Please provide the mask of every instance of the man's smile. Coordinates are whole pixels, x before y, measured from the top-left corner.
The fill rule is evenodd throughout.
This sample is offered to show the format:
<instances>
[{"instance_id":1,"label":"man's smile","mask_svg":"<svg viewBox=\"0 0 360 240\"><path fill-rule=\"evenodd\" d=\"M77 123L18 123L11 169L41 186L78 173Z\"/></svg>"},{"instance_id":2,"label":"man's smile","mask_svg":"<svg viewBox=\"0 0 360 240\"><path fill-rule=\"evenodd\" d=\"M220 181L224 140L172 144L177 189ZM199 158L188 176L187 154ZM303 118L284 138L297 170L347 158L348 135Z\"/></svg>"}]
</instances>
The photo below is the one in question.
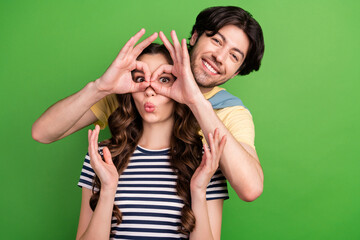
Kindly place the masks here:
<instances>
[{"instance_id":1,"label":"man's smile","mask_svg":"<svg viewBox=\"0 0 360 240\"><path fill-rule=\"evenodd\" d=\"M208 61L204 59L201 59L202 63L204 69L208 71L211 75L215 75L219 74L219 72L215 66Z\"/></svg>"}]
</instances>

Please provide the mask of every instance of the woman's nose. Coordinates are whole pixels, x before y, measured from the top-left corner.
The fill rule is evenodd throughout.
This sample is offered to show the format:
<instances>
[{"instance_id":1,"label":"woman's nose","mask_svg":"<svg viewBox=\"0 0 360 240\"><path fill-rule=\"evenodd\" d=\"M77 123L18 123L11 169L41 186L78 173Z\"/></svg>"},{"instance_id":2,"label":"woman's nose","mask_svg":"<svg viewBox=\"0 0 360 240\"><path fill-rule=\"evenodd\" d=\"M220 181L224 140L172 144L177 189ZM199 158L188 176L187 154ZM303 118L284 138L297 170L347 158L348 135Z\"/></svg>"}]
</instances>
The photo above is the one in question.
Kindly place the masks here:
<instances>
[{"instance_id":1,"label":"woman's nose","mask_svg":"<svg viewBox=\"0 0 360 240\"><path fill-rule=\"evenodd\" d=\"M154 89L150 86L148 87L147 87L145 91L145 95L149 97L151 96L155 96L156 94Z\"/></svg>"}]
</instances>

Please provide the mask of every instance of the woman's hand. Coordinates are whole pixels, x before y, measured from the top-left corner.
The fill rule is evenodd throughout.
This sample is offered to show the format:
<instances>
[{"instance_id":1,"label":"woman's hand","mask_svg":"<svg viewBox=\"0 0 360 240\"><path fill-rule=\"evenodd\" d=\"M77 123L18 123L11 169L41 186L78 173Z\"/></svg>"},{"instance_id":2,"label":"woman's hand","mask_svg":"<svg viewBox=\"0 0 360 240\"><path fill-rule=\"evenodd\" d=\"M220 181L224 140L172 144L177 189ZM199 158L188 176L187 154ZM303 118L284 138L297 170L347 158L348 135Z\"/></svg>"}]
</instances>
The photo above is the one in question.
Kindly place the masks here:
<instances>
[{"instance_id":1,"label":"woman's hand","mask_svg":"<svg viewBox=\"0 0 360 240\"><path fill-rule=\"evenodd\" d=\"M124 46L121 50L118 55L113 62L106 71L100 78L95 81L95 84L98 90L106 92L109 94L115 93L118 94L123 94L133 92L144 91L150 84L150 72L148 67L146 64L136 60L140 53L157 38L157 33L153 34L135 46L136 42L144 35L146 29L142 29L132 37L130 39ZM145 82L140 83L136 83L133 81L131 72L136 69L144 72L145 78Z\"/></svg>"},{"instance_id":2,"label":"woman's hand","mask_svg":"<svg viewBox=\"0 0 360 240\"><path fill-rule=\"evenodd\" d=\"M90 162L91 166L99 178L101 182L101 187L102 191L116 191L118 183L119 175L117 169L113 163L110 151L107 147L103 147L103 156L105 161L103 161L98 151L98 137L100 128L97 124L93 131L89 129L88 134L88 139L89 143L88 150L90 158Z\"/></svg>"},{"instance_id":3,"label":"woman's hand","mask_svg":"<svg viewBox=\"0 0 360 240\"><path fill-rule=\"evenodd\" d=\"M226 135L223 136L220 141L219 135L219 131L216 127L214 134L209 133L208 137L209 141L210 151L208 146L204 144L204 152L201 163L194 173L191 179L190 186L191 192L198 191L206 195L206 189L212 177L218 168L219 164L220 157L223 151L226 141Z\"/></svg>"},{"instance_id":4,"label":"woman's hand","mask_svg":"<svg viewBox=\"0 0 360 240\"><path fill-rule=\"evenodd\" d=\"M160 32L159 35L165 46L168 50L172 58L173 62L173 66L168 65L164 65L160 67L152 74L151 79L151 85L157 93L171 98L176 101L184 104L189 105L196 103L199 99L199 98L203 96L194 78L190 65L190 59L185 38L182 41L180 45L180 43L175 32L176 31L171 31L171 37L174 44L171 44L169 40L166 37L163 32ZM160 73L164 72L171 73L177 78L173 85L169 87L168 86L164 86L155 81Z\"/></svg>"}]
</instances>

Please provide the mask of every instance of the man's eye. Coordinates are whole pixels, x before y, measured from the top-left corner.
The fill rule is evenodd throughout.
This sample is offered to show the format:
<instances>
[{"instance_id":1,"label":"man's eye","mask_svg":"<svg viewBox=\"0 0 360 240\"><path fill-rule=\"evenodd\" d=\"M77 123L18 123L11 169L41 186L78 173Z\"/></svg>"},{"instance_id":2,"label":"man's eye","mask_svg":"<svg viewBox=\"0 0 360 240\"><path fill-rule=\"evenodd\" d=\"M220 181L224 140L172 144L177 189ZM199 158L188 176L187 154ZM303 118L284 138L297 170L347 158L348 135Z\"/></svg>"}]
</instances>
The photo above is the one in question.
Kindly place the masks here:
<instances>
[{"instance_id":1,"label":"man's eye","mask_svg":"<svg viewBox=\"0 0 360 240\"><path fill-rule=\"evenodd\" d=\"M220 44L220 41L218 39L214 38L211 39L215 42L213 43Z\"/></svg>"},{"instance_id":2,"label":"man's eye","mask_svg":"<svg viewBox=\"0 0 360 240\"><path fill-rule=\"evenodd\" d=\"M141 76L137 76L139 77L135 77L134 80L136 83L140 83L145 81L145 78Z\"/></svg>"},{"instance_id":3,"label":"man's eye","mask_svg":"<svg viewBox=\"0 0 360 240\"><path fill-rule=\"evenodd\" d=\"M235 54L231 54L231 55L235 61L239 61L239 59Z\"/></svg>"},{"instance_id":4,"label":"man's eye","mask_svg":"<svg viewBox=\"0 0 360 240\"><path fill-rule=\"evenodd\" d=\"M170 81L170 79L165 77L162 77L158 80L162 83L169 83Z\"/></svg>"}]
</instances>

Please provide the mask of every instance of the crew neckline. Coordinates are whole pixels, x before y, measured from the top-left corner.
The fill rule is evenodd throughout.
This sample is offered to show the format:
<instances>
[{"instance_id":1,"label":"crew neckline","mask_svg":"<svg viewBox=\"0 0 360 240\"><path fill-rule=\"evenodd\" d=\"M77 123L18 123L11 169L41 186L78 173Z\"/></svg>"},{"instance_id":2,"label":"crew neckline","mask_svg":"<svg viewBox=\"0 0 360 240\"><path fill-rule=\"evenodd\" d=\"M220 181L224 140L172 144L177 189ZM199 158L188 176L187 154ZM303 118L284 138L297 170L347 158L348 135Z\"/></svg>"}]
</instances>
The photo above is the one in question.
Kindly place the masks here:
<instances>
[{"instance_id":1,"label":"crew neckline","mask_svg":"<svg viewBox=\"0 0 360 240\"><path fill-rule=\"evenodd\" d=\"M138 148L136 149L142 152L149 153L165 153L169 151L170 149L171 148L167 148L155 150L151 149L145 148L139 145L138 144L136 148Z\"/></svg>"}]
</instances>

